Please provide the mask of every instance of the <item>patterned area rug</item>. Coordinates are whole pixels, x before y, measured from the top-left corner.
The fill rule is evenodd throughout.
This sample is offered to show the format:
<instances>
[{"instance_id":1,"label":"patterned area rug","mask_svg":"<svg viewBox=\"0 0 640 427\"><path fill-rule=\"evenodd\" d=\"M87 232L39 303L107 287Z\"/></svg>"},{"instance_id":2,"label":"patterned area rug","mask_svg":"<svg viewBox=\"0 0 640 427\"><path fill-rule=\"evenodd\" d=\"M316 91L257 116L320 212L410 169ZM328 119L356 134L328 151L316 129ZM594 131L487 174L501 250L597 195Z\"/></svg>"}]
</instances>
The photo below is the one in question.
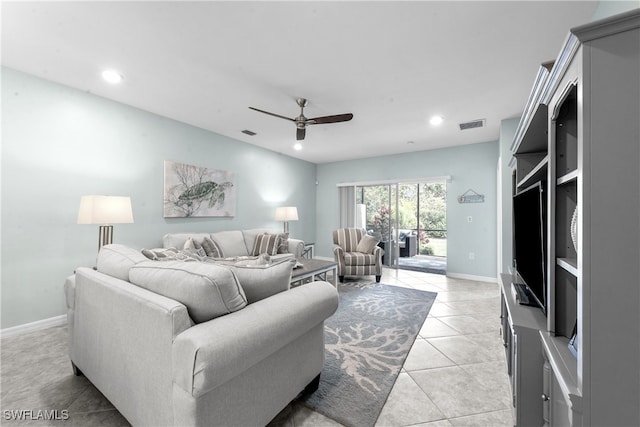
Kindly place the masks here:
<instances>
[{"instance_id":1,"label":"patterned area rug","mask_svg":"<svg viewBox=\"0 0 640 427\"><path fill-rule=\"evenodd\" d=\"M374 426L412 345L436 297L436 293L367 282L348 282L339 285L340 303L337 312L325 322L325 363L318 390L303 400L308 407L346 426Z\"/></svg>"}]
</instances>

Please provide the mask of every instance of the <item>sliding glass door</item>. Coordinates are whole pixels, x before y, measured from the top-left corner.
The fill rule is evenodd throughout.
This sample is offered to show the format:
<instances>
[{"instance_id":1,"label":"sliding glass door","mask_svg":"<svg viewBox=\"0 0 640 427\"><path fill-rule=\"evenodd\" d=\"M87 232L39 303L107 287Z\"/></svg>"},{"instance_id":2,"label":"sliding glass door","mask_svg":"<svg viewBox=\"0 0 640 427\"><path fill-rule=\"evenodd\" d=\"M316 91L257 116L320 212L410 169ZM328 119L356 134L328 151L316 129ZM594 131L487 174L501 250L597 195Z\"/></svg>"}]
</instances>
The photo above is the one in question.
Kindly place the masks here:
<instances>
[{"instance_id":1,"label":"sliding glass door","mask_svg":"<svg viewBox=\"0 0 640 427\"><path fill-rule=\"evenodd\" d=\"M364 228L370 233L380 238L380 245L384 250L383 264L388 267L434 270L435 269L446 271L446 182L442 180L433 182L401 183L362 185L355 187L355 204L356 226Z\"/></svg>"},{"instance_id":2,"label":"sliding glass door","mask_svg":"<svg viewBox=\"0 0 640 427\"><path fill-rule=\"evenodd\" d=\"M356 186L356 225L359 226L363 223L362 227L366 229L369 233L380 239L380 245L384 249L383 261L383 265L393 267L397 266L397 249L396 245L397 239L398 184L383 184L379 185Z\"/></svg>"}]
</instances>

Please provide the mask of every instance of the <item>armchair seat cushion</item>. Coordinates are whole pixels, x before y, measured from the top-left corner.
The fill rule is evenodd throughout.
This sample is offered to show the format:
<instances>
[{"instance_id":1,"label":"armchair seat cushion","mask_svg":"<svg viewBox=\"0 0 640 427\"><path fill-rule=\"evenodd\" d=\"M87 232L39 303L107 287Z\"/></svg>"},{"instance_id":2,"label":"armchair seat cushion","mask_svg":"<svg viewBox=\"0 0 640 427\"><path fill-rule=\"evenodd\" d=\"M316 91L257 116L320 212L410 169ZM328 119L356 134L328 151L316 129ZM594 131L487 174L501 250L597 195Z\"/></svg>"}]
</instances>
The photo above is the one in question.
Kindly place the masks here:
<instances>
[{"instance_id":1,"label":"armchair seat cushion","mask_svg":"<svg viewBox=\"0 0 640 427\"><path fill-rule=\"evenodd\" d=\"M359 252L348 252L344 254L345 265L350 266L359 266L376 265L376 255L372 254L367 254Z\"/></svg>"}]
</instances>

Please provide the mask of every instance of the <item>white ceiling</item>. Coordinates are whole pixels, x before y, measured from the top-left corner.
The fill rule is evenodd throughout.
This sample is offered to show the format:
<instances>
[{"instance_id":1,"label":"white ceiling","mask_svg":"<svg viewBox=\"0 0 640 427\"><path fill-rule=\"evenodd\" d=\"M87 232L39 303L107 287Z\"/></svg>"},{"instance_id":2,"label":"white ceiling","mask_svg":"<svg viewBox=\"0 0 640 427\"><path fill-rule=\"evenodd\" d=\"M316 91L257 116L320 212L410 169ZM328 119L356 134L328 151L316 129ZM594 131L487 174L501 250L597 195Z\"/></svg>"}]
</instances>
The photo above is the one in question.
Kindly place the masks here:
<instances>
[{"instance_id":1,"label":"white ceiling","mask_svg":"<svg viewBox=\"0 0 640 427\"><path fill-rule=\"evenodd\" d=\"M176 2L2 2L2 65L34 75L314 163L322 163L498 140L500 120L520 116L541 62L555 59L571 27L592 21L598 2L518 1L300 2ZM298 115L297 96L310 100L304 115L313 117L351 112L355 116L350 122L309 126L302 151L294 151L295 124L248 109L249 105L293 118ZM118 68L126 78L118 87L106 83L99 76L106 67ZM486 118L485 128L459 131L458 123ZM429 116L441 113L446 121L437 128L428 124ZM244 128L258 133L253 137L240 133Z\"/></svg>"}]
</instances>

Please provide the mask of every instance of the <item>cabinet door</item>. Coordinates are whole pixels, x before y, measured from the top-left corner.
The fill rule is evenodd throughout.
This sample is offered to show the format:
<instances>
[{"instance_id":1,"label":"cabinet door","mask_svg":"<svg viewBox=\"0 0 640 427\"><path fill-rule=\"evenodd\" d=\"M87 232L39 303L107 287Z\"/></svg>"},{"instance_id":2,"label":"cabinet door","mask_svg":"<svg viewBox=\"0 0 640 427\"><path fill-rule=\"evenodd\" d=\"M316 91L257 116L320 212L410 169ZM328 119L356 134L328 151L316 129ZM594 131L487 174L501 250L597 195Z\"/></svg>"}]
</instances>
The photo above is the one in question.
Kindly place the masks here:
<instances>
[{"instance_id":1,"label":"cabinet door","mask_svg":"<svg viewBox=\"0 0 640 427\"><path fill-rule=\"evenodd\" d=\"M555 427L572 426L571 408L569 404L566 400L566 396L555 376L552 369L549 370L550 389L549 400L544 403L548 404L549 414L549 421L550 425Z\"/></svg>"}]
</instances>

